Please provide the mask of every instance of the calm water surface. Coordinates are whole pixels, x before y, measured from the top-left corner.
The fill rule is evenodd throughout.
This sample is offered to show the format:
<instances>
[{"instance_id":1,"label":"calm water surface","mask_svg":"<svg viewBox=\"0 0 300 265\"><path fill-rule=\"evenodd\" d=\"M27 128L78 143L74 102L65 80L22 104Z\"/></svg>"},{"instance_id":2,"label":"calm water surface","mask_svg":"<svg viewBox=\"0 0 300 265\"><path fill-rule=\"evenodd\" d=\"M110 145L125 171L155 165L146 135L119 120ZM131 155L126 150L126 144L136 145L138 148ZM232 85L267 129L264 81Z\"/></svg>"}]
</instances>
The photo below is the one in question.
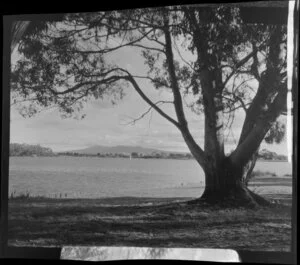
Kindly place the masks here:
<instances>
[{"instance_id":1,"label":"calm water surface","mask_svg":"<svg viewBox=\"0 0 300 265\"><path fill-rule=\"evenodd\" d=\"M39 195L51 197L74 198L89 198L108 197L131 196L158 197L197 197L201 195L203 191L204 179L204 174L202 170L195 160L144 159L103 158L91 157L10 157L9 180L9 193L21 194L28 192L33 196ZM292 165L286 162L257 162L255 170L267 171L275 173L279 176L286 174L292 174Z\"/></svg>"}]
</instances>

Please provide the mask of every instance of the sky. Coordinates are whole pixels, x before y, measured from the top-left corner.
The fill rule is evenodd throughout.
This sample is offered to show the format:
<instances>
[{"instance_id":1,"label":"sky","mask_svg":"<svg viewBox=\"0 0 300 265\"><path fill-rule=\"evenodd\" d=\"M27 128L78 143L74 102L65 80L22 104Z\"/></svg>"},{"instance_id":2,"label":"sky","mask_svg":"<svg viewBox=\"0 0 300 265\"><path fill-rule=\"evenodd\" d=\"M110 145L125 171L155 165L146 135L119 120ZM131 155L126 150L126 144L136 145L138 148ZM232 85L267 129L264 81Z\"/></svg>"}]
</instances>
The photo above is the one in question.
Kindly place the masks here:
<instances>
[{"instance_id":1,"label":"sky","mask_svg":"<svg viewBox=\"0 0 300 265\"><path fill-rule=\"evenodd\" d=\"M185 152L189 151L178 129L154 111L132 125L130 122L146 111L149 107L132 88L127 88L125 97L114 106L107 100L97 100L89 102L81 112L87 115L84 119L78 120L71 118L62 119L58 111L54 109L42 112L31 118L23 118L15 108L11 108L10 142L18 143L37 144L51 148L55 151L75 150L84 148L95 145L104 145L108 146L125 145L140 146L170 151ZM191 133L202 148L204 132L203 127L204 121L204 117L195 114L185 107L185 112ZM244 117L243 112L238 112L232 128L232 132L235 137L230 134L226 142L226 152L234 148L234 140L238 141L238 138ZM281 154L287 154L286 139L280 144L262 144L261 148L266 148ZM170 99L169 93L163 91L159 92L153 89L146 89L148 96L154 101L159 100ZM161 106L164 111L173 117L175 117L173 106L169 105Z\"/></svg>"},{"instance_id":2,"label":"sky","mask_svg":"<svg viewBox=\"0 0 300 265\"><path fill-rule=\"evenodd\" d=\"M150 108L131 86L125 89L125 97L115 105L111 104L109 99L88 101L81 113L86 114L85 119L79 120L71 118L63 119L60 115L57 109L52 109L42 112L31 118L24 118L20 115L15 107L11 107L10 142L16 143L39 144L43 146L52 148L55 152L80 149L96 145L114 146L119 145L124 145L139 146L177 152L188 152L188 149L179 131L176 127L153 110L141 120L137 121L134 125L130 124L133 119L138 117ZM147 69L141 59L139 51L136 49L123 49L114 53L109 59L131 72L139 75L145 72ZM203 148L204 128L204 115L198 116L189 109L185 107L184 109L190 130L197 143ZM238 111L225 145L225 151L228 152L234 148L241 129L244 117L243 111ZM154 89L149 83L141 79L138 82L145 94L154 102L161 100L172 100L172 96L170 92ZM287 143L286 139L280 144L268 144L262 143L261 149L265 148L278 153L287 155ZM175 119L175 112L172 104L165 104L161 108L168 114ZM12 56L12 64L16 61L18 57L15 51Z\"/></svg>"}]
</instances>

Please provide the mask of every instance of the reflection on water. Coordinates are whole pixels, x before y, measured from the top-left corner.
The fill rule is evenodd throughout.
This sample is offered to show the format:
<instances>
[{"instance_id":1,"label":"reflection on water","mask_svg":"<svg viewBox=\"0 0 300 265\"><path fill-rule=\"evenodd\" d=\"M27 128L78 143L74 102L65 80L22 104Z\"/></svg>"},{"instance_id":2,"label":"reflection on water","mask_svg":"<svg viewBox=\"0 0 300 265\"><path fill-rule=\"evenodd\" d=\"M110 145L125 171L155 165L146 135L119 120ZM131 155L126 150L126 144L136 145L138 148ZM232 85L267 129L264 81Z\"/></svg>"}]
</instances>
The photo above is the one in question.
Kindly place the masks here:
<instances>
[{"instance_id":1,"label":"reflection on water","mask_svg":"<svg viewBox=\"0 0 300 265\"><path fill-rule=\"evenodd\" d=\"M185 248L157 248L135 247L74 247L68 246L63 248L61 254L61 259L68 260L81 260L98 261L117 260L150 259L157 259L180 260L194 260L203 261L226 262L239 262L240 260L237 252L233 250L227 249L207 249Z\"/></svg>"}]
</instances>

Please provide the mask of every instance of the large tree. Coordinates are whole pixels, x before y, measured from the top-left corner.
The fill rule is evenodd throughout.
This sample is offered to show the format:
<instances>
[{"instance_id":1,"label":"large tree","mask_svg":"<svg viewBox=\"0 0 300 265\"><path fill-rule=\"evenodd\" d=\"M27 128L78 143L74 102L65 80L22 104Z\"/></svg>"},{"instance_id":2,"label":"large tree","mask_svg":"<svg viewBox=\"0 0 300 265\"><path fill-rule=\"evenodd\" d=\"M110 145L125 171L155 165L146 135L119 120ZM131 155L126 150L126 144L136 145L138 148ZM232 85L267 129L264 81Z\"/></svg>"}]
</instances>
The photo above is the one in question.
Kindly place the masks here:
<instances>
[{"instance_id":1,"label":"large tree","mask_svg":"<svg viewBox=\"0 0 300 265\"><path fill-rule=\"evenodd\" d=\"M200 200L215 202L227 200L242 203L258 204L267 202L248 189L246 183L255 163L260 144L265 139L269 142L274 140L279 141L283 138L283 131L278 122L278 117L286 112L287 83L286 78L286 25L244 24L238 8L224 5L214 7L182 6L74 14L66 14L61 22L43 22L43 27L24 36L18 46L20 58L13 67L11 78L12 104L21 104L20 111L25 116L32 116L40 110L55 104L66 115L72 115L83 106L83 102L93 98L102 98L107 95L122 98L124 88L128 85L132 86L145 102L179 130L191 153L205 172L205 190ZM130 48L139 49L149 71L143 75L133 73L110 60L112 54ZM245 111L245 118L236 148L229 156L224 153L225 131L231 124L237 110ZM195 112L205 116L204 124L198 124L204 131L204 148L200 146L191 134L185 112L185 97L189 98L188 106ZM150 99L141 85L141 78L151 82L154 88L167 90L174 96L172 101L162 100L155 102ZM164 112L162 104L173 104L176 117Z\"/></svg>"}]
</instances>

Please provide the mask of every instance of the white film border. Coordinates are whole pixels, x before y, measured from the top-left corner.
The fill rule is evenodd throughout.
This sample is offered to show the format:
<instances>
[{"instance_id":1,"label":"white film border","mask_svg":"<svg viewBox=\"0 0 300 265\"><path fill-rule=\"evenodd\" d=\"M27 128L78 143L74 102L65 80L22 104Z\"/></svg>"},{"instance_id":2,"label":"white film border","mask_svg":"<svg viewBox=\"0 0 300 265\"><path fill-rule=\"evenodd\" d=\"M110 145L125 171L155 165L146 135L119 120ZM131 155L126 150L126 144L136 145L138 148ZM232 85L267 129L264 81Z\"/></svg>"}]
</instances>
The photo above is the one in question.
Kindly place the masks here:
<instances>
[{"instance_id":1,"label":"white film border","mask_svg":"<svg viewBox=\"0 0 300 265\"><path fill-rule=\"evenodd\" d=\"M292 111L293 107L292 94L292 84L294 56L293 57L294 45L294 11L295 1L289 1L288 26L287 24L287 90L288 88L287 97L287 127L286 136L287 142L288 162L291 163L292 161L292 155L293 149L292 151L293 143L293 118Z\"/></svg>"}]
</instances>

